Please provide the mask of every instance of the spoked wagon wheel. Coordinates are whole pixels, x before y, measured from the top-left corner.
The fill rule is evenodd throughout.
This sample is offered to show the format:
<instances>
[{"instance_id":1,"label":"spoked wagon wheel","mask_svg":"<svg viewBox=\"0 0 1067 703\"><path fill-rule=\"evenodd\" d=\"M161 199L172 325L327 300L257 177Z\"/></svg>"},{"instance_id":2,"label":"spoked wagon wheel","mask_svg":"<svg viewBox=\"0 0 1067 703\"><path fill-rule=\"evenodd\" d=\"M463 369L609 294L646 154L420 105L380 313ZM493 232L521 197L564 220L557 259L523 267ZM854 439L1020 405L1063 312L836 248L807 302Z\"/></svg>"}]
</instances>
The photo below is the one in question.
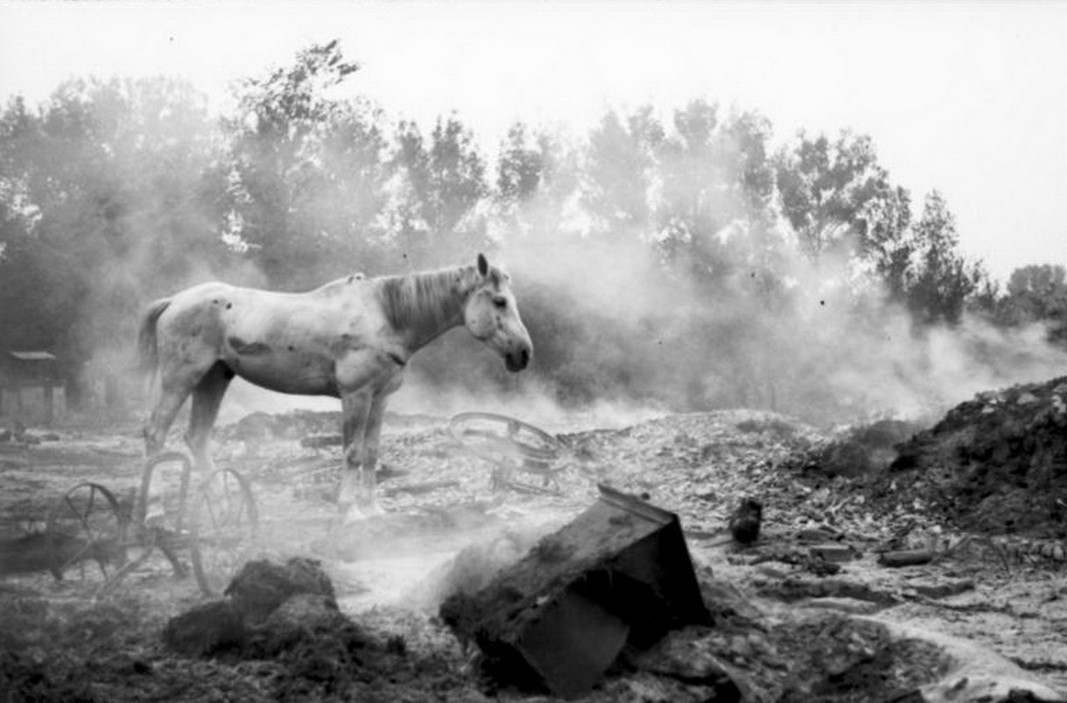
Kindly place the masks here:
<instances>
[{"instance_id":1,"label":"spoked wagon wheel","mask_svg":"<svg viewBox=\"0 0 1067 703\"><path fill-rule=\"evenodd\" d=\"M450 422L450 434L471 454L495 464L498 468L492 476L494 488L505 487L527 492L557 494L559 490L554 476L567 466L558 463L564 452L564 446L551 435L535 426L507 416L491 413L469 412L455 415ZM521 472L541 477L540 486L533 482L516 478L515 474Z\"/></svg>"},{"instance_id":2,"label":"spoked wagon wheel","mask_svg":"<svg viewBox=\"0 0 1067 703\"><path fill-rule=\"evenodd\" d=\"M199 488L194 503L192 554L193 570L199 585L205 595L216 596L222 593L232 578L247 560L255 556L258 527L258 513L251 489L245 478L235 470L223 469L211 474Z\"/></svg>"},{"instance_id":3,"label":"spoked wagon wheel","mask_svg":"<svg viewBox=\"0 0 1067 703\"><path fill-rule=\"evenodd\" d=\"M51 571L57 580L76 578L83 581L107 584L127 561L127 550L130 546L130 526L129 513L109 490L99 484L86 482L72 488L54 504L49 513L46 531L46 543Z\"/></svg>"}]
</instances>

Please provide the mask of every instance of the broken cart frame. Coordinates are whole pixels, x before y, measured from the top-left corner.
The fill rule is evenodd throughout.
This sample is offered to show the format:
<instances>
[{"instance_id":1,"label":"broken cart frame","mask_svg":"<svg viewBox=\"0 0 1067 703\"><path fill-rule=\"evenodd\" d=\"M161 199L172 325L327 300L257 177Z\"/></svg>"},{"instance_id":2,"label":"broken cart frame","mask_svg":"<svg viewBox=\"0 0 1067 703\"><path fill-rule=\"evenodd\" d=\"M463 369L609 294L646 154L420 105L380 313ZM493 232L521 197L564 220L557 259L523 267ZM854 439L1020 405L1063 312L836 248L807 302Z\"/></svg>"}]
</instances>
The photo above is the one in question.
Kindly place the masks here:
<instances>
[{"instance_id":1,"label":"broken cart frame","mask_svg":"<svg viewBox=\"0 0 1067 703\"><path fill-rule=\"evenodd\" d=\"M192 487L193 459L185 452L167 451L146 460L139 489L131 489L134 499L121 502L111 490L95 482L79 483L55 501L49 513L45 535L50 569L57 580L76 579L100 583L96 592L102 594L149 560L157 551L166 557L177 576L185 576L188 570L178 553L189 549L194 576L205 595L219 595L249 553L259 528L256 503L247 479L233 469L215 470L196 486ZM166 524L145 524L149 493L154 481L171 489L164 492Z\"/></svg>"},{"instance_id":2,"label":"broken cart frame","mask_svg":"<svg viewBox=\"0 0 1067 703\"><path fill-rule=\"evenodd\" d=\"M571 465L565 446L551 435L538 427L508 416L482 412L466 412L454 416L449 423L450 434L467 452L494 465L491 475L492 489L512 489L522 492L555 495L560 493L557 477L560 472Z\"/></svg>"}]
</instances>

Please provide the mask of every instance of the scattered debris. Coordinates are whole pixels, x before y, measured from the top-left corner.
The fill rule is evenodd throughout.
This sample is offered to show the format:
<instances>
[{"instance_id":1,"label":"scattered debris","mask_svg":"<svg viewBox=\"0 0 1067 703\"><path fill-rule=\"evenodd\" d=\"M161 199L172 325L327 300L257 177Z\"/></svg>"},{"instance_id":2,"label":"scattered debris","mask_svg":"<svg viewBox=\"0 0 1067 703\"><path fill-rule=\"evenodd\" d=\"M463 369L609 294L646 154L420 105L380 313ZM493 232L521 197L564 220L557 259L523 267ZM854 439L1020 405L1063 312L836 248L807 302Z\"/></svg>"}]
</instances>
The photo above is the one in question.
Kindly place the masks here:
<instances>
[{"instance_id":1,"label":"scattered debris","mask_svg":"<svg viewBox=\"0 0 1067 703\"><path fill-rule=\"evenodd\" d=\"M763 506L760 501L753 498L746 498L741 503L730 519L729 526L732 537L737 543L745 545L755 542L759 537L762 519Z\"/></svg>"},{"instance_id":2,"label":"scattered debris","mask_svg":"<svg viewBox=\"0 0 1067 703\"><path fill-rule=\"evenodd\" d=\"M828 562L838 563L850 561L855 558L856 554L850 545L842 543L824 543L809 547L808 552L813 556Z\"/></svg>"},{"instance_id":3,"label":"scattered debris","mask_svg":"<svg viewBox=\"0 0 1067 703\"><path fill-rule=\"evenodd\" d=\"M0 585L0 688L37 700L424 700L539 699L500 686L510 676L485 677L485 652L472 659L435 613L445 593L465 593L469 604L518 565L538 537L558 528L597 497L592 475L635 495L650 494L685 522L702 601L714 624L680 627L646 647L624 646L582 698L585 703L731 700L902 701L1063 700L1034 681L1067 685L1067 651L1061 642L1067 609L1062 577L1067 543L1054 529L1055 500L1030 534L1003 535L994 521L979 535L958 530L977 514L965 473L953 487L937 471L962 472L960 457L946 450L943 467L927 455L912 469L884 467L886 441L853 428L827 436L789 418L749 410L667 416L622 429L577 432L559 437L580 466L559 472L563 496L489 495L489 469L457 452L444 419L388 425L381 458L409 473L381 491L387 516L350 531L322 530L334 507L310 495L335 482L341 455L302 446L301 439L331 436L339 426L339 413L269 415L248 422L248 440L225 436L217 445L219 463L240 460L257 435L266 443L246 467L267 490L263 515L289 540L275 554L305 554L351 562L352 584L332 568L334 595L307 591L293 595L269 577L246 584L250 611L262 610L254 624L240 616L231 597L208 605L200 618L218 630L183 629L192 622L171 621L168 647L159 645L169 617L193 607L191 585L152 570L100 601L81 600L78 582L43 585L45 576L13 574ZM4 516L27 513L10 507L78 478L136 481L141 445L133 426L105 439L63 430L60 445L0 445L5 481ZM986 396L968 431L977 444L981 417L1024 423L1029 413L1065 407L1041 388ZM872 472L856 476L797 469L795 460L845 436L867 447ZM753 496L764 506L758 539L745 549L731 548L728 524L739 503ZM400 595L426 570L426 599L370 606L385 582L382 566L399 553L408 579L387 580ZM1020 664L1012 670L998 669L973 651L947 649L933 637L932 629L964 635ZM584 582L582 588L552 590L576 613L595 613L578 598L602 604L605 590ZM905 569L879 568L878 554L918 551L936 554L930 562ZM625 625L628 640L635 627L600 605L604 657ZM550 571L570 562L567 543L549 539L539 552L540 567ZM498 598L534 596L519 616L539 610L535 593L497 589ZM41 525L2 524L20 539ZM1039 495L1041 484L1008 486L1023 497ZM139 612L119 599L132 597L153 603ZM889 620L915 624L923 632L903 633ZM451 561L449 555L474 538L482 541ZM534 523L535 516L546 526L536 534L516 531ZM1039 450L1028 457L1036 468L1049 458ZM532 673L530 686L545 689L544 678ZM875 626L855 616L876 614ZM1022 438L1012 453L1031 447ZM953 661L979 663L956 669Z\"/></svg>"},{"instance_id":4,"label":"scattered debris","mask_svg":"<svg viewBox=\"0 0 1067 703\"><path fill-rule=\"evenodd\" d=\"M329 434L327 435L314 435L301 438L300 442L300 446L304 448L313 448L315 449L333 447L338 447L343 445L343 437L339 434Z\"/></svg>"},{"instance_id":5,"label":"scattered debris","mask_svg":"<svg viewBox=\"0 0 1067 703\"><path fill-rule=\"evenodd\" d=\"M885 552L879 555L879 564L889 567L898 567L920 565L930 563L937 555L936 551L929 550L905 550L901 551Z\"/></svg>"}]
</instances>

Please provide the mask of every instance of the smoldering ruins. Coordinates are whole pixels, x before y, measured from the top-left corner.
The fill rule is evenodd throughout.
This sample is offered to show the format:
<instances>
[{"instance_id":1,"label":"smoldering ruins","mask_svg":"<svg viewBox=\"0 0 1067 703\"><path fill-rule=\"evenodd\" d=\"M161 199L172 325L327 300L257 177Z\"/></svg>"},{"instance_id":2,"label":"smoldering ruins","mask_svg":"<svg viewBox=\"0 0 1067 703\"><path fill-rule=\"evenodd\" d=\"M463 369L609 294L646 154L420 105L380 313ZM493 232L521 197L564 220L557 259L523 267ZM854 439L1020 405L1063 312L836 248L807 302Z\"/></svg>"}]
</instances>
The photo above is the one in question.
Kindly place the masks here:
<instances>
[{"instance_id":1,"label":"smoldering ruins","mask_svg":"<svg viewBox=\"0 0 1067 703\"><path fill-rule=\"evenodd\" d=\"M612 111L586 136L565 135L516 124L490 159L458 115L441 119L427 132L411 121L390 122L375 104L334 97L361 69L329 41L238 85L236 113L215 121L192 86L174 80L73 80L37 109L16 100L0 122L5 172L0 178L0 324L20 352L53 356L67 406L49 423L0 404L0 698L7 700L1054 701L1067 689L1064 513L1067 509L1067 389L1062 266L1020 268L1004 290L960 251L955 221L941 193L926 193L920 209L878 161L872 138L850 133L775 141L768 118L698 99L675 109ZM249 386L233 388L210 448L219 472L202 481L183 470L181 455L154 473L174 522L145 526L142 414L152 394L128 373L137 312L146 301L208 278L297 292L342 275L392 273L466 261L483 248L507 268L536 349L531 371L514 378L462 334L447 335L415 358L386 418L378 478L383 516L344 526L335 502L343 449L337 403L262 395ZM0 391L30 388L34 379L4 371ZM166 446L182 447L180 417Z\"/></svg>"},{"instance_id":2,"label":"smoldering ruins","mask_svg":"<svg viewBox=\"0 0 1067 703\"><path fill-rule=\"evenodd\" d=\"M101 595L101 572L92 557L68 566L60 582L49 572L40 519L75 476L133 486L141 466L134 427L113 432L58 430L37 444L5 445L4 621L4 686L23 698L139 699L160 698L456 700L565 698L573 700L1062 700L1060 580L1064 569L1061 462L1067 379L978 395L929 427L881 421L828 432L775 413L745 410L670 415L619 427L551 432L564 467L552 472L553 486L538 492L543 466L515 485L493 485L494 464L466 448L443 417L392 415L384 446L382 500L388 515L354 530L339 530L332 496L337 413L307 411L251 415L218 431L218 463L252 475L260 520L259 544L225 592L208 598L158 553ZM730 517L755 495L763 508L758 536L743 545L731 536ZM522 450L499 461L521 473ZM40 564L12 559L36 546Z\"/></svg>"}]
</instances>

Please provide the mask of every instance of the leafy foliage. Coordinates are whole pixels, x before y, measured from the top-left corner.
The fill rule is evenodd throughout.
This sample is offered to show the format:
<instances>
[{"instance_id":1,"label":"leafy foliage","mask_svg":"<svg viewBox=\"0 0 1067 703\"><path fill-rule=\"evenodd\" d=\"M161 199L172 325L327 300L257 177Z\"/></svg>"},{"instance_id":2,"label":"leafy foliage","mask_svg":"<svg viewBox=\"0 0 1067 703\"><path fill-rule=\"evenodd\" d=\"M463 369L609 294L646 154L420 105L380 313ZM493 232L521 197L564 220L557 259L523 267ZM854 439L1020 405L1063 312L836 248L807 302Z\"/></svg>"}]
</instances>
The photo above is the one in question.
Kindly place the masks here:
<instances>
[{"instance_id":1,"label":"leafy foliage","mask_svg":"<svg viewBox=\"0 0 1067 703\"><path fill-rule=\"evenodd\" d=\"M955 219L939 192L928 194L916 221L910 191L892 182L869 137L843 132L835 138L803 135L772 152L771 122L755 112L728 112L699 99L664 117L651 106L608 114L578 143L516 122L491 161L481 152L475 134L455 115L439 118L427 134L413 121L386 124L381 109L362 98L339 97L360 74L335 41L301 50L292 62L236 86L237 108L222 120L209 119L203 97L187 84L171 80L68 80L36 109L15 97L0 114L0 325L4 347L54 349L74 370L87 360L120 359L144 301L213 276L295 291L356 270L372 275L465 261L483 249L515 252L523 311L538 346L538 373L565 401L584 402L610 394L671 401L690 409L736 405L804 407L818 378L829 396L847 345L832 345L816 320L831 306L855 328L875 335L887 302L909 310L916 330L958 324L975 308L1002 326L1047 322L1054 339L1067 340L1067 287L1062 266L1034 266L1016 271L1002 295L981 267L961 255ZM500 388L522 383L503 374L489 357L454 353L466 342L448 337L419 363L422 375L443 385L482 376ZM813 351L793 354L800 338ZM641 290L625 289L640 278Z\"/></svg>"}]
</instances>

